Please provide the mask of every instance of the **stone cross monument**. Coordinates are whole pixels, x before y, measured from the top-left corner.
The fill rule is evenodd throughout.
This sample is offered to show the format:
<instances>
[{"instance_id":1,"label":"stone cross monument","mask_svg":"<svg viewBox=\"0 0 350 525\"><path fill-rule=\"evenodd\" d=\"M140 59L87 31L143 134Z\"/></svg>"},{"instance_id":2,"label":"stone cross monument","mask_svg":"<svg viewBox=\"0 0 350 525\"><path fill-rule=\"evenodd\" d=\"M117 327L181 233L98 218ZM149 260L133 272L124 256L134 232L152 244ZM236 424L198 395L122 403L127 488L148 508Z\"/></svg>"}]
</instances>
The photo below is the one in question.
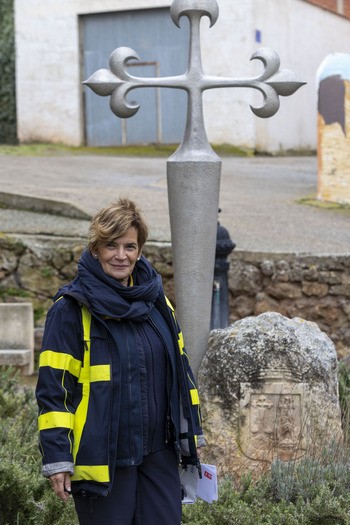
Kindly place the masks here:
<instances>
[{"instance_id":1,"label":"stone cross monument","mask_svg":"<svg viewBox=\"0 0 350 525\"><path fill-rule=\"evenodd\" d=\"M171 18L178 27L181 16L188 17L190 24L190 45L187 71L182 75L157 78L143 78L130 75L125 68L130 59L139 59L138 54L130 48L122 47L115 49L110 56L110 70L104 69L98 70L84 83L100 96L111 96L110 108L118 117L125 118L133 116L140 106L127 103L126 96L130 90L146 87L163 87L186 90L188 97L188 106L186 127L183 139L179 147L167 162L168 195L173 253L177 315L184 334L185 345L190 356L193 370L196 375L208 345L215 253L221 167L221 160L212 149L206 137L203 115L202 95L205 90L226 87L247 87L259 90L265 99L261 107L251 107L252 111L259 117L269 117L275 114L279 107L279 95L287 96L292 94L303 84L292 71L279 69L280 61L276 52L267 48L259 48L250 58L260 60L265 68L258 78L244 79L233 79L205 75L202 69L200 41L200 21L203 16L209 17L211 26L217 21L219 12L216 0L174 0L170 9Z\"/></svg>"}]
</instances>

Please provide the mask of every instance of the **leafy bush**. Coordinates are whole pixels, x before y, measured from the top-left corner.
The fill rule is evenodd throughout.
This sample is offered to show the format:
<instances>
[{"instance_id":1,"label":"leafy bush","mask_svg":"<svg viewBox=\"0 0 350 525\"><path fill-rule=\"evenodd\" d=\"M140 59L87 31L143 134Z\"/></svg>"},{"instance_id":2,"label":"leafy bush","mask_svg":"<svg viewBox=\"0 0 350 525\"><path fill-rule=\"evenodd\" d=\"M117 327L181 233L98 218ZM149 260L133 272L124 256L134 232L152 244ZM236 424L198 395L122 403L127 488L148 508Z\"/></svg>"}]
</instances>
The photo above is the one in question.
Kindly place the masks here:
<instances>
[{"instance_id":1,"label":"leafy bush","mask_svg":"<svg viewBox=\"0 0 350 525\"><path fill-rule=\"evenodd\" d=\"M268 476L254 484L252 480L250 485L241 491L236 491L230 478L219 485L219 500L210 504L198 499L194 505L184 505L183 510L182 524L191 525L320 525L350 524L350 495L345 490L342 496L335 496L331 488L326 485L316 484L312 501L299 495L294 503L284 500L277 501L271 490Z\"/></svg>"},{"instance_id":2,"label":"leafy bush","mask_svg":"<svg viewBox=\"0 0 350 525\"><path fill-rule=\"evenodd\" d=\"M340 362L338 369L339 398L340 405L342 413L343 427L345 437L348 441L350 437L350 367L342 362Z\"/></svg>"},{"instance_id":3,"label":"leafy bush","mask_svg":"<svg viewBox=\"0 0 350 525\"><path fill-rule=\"evenodd\" d=\"M0 143L16 143L17 139L16 120L15 72L15 48L14 25L14 15L13 0L0 0L0 69L1 73L0 94Z\"/></svg>"},{"instance_id":4,"label":"leafy bush","mask_svg":"<svg viewBox=\"0 0 350 525\"><path fill-rule=\"evenodd\" d=\"M255 482L250 474L243 475L241 480L235 480L230 476L219 485L219 500L210 505L200 499L193 505L184 505L182 524L193 525L334 525L339 524L350 525L350 467L348 449L332 439L316 457L307 457L297 462L284 462L277 460L271 465L271 472ZM0 525L78 525L72 498L65 504L53 493L49 481L42 477L40 471L41 457L38 449L37 426L37 408L33 390L21 386L20 379L13 369L0 368Z\"/></svg>"},{"instance_id":5,"label":"leafy bush","mask_svg":"<svg viewBox=\"0 0 350 525\"><path fill-rule=\"evenodd\" d=\"M287 463L279 460L274 461L271 465L270 482L271 491L277 500L295 501L300 496L305 500L311 500L316 498L320 488L327 487L331 490L334 496L339 496L349 491L350 487L350 462L347 454L342 457L338 457L334 455L334 450L338 446L332 441L330 445L324 448L321 455L316 458L307 457L297 462L291 461Z\"/></svg>"},{"instance_id":6,"label":"leafy bush","mask_svg":"<svg viewBox=\"0 0 350 525\"><path fill-rule=\"evenodd\" d=\"M310 451L308 456L298 461L285 462L280 460L272 462L270 472L255 483L249 474L241 477L240 490L235 489L235 485L232 479L226 479L219 487L219 500L210 505L199 499L193 506L184 506L182 523L190 525L210 524L217 525L330 525L342 524L350 525L350 450L349 443L350 417L350 368L341 363L339 367L339 396L342 413L343 429L343 439L328 438L326 428L324 438L326 442L321 451Z\"/></svg>"},{"instance_id":7,"label":"leafy bush","mask_svg":"<svg viewBox=\"0 0 350 525\"><path fill-rule=\"evenodd\" d=\"M71 517L75 515L74 506L72 499L66 506L53 492L49 482L42 477L40 471L41 458L38 448L37 421L37 407L33 389L21 387L19 378L12 368L6 369L4 367L0 369L0 525L65 525L78 523Z\"/></svg>"}]
</instances>

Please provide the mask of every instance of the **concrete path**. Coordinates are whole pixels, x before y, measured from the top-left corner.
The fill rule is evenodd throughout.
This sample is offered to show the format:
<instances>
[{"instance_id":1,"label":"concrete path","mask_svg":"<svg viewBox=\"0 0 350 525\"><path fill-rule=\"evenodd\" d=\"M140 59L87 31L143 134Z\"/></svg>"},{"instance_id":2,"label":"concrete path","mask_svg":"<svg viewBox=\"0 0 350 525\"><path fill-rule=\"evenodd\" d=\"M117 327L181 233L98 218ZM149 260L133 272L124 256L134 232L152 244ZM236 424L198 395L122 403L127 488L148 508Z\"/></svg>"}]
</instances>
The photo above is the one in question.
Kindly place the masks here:
<instances>
[{"instance_id":1,"label":"concrete path","mask_svg":"<svg viewBox=\"0 0 350 525\"><path fill-rule=\"evenodd\" d=\"M150 240L161 241L170 241L166 177L166 158L133 158L98 156L65 156L27 157L0 155L0 202L13 203L23 211L0 208L0 231L7 233L28 234L49 234L61 236L85 236L89 223L88 218L102 207L112 202L122 194L135 200L143 209L150 228ZM222 161L222 174L220 198L221 213L219 220L228 230L238 249L268 252L288 252L322 254L350 254L350 210L324 209L295 203L297 199L316 195L317 183L317 159L313 157L250 158L224 157ZM63 217L46 213L47 209L65 213ZM44 213L29 212L24 209L35 209Z\"/></svg>"}]
</instances>

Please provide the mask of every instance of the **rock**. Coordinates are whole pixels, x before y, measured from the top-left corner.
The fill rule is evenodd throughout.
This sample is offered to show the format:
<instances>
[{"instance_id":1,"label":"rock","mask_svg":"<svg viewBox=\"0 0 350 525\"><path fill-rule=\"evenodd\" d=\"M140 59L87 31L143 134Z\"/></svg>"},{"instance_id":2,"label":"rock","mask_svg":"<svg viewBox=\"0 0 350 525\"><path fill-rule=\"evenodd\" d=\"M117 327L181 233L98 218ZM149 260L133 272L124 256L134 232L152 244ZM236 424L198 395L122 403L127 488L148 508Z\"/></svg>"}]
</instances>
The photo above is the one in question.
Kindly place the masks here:
<instances>
[{"instance_id":1,"label":"rock","mask_svg":"<svg viewBox=\"0 0 350 525\"><path fill-rule=\"evenodd\" d=\"M238 297L234 299L233 303L236 310L239 316L239 318L246 317L252 315L254 312L254 298L247 296L238 296Z\"/></svg>"},{"instance_id":2,"label":"rock","mask_svg":"<svg viewBox=\"0 0 350 525\"><path fill-rule=\"evenodd\" d=\"M248 264L244 267L239 261L235 261L234 266L230 268L228 273L229 287L230 289L234 289L236 295L241 295L245 293L249 295L254 295L260 287L262 278L261 274L259 270L256 266Z\"/></svg>"},{"instance_id":3,"label":"rock","mask_svg":"<svg viewBox=\"0 0 350 525\"><path fill-rule=\"evenodd\" d=\"M255 315L259 315L266 312L270 312L272 311L280 313L280 304L279 302L274 300L266 294L264 293L259 293L256 297L255 308L254 313Z\"/></svg>"},{"instance_id":4,"label":"rock","mask_svg":"<svg viewBox=\"0 0 350 525\"><path fill-rule=\"evenodd\" d=\"M276 458L287 460L299 458L311 451L319 450L333 437L341 437L341 418L338 396L337 367L338 363L334 344L315 324L299 318L289 319L277 313L271 312L237 321L226 329L211 331L208 348L199 372L200 393L205 435L208 445L204 458L206 462L216 464L220 475L254 469L262 469Z\"/></svg>"},{"instance_id":5,"label":"rock","mask_svg":"<svg viewBox=\"0 0 350 525\"><path fill-rule=\"evenodd\" d=\"M319 283L313 282L303 282L302 285L302 292L307 296L311 296L313 295L319 297L324 297L328 295L329 286L326 284Z\"/></svg>"},{"instance_id":6,"label":"rock","mask_svg":"<svg viewBox=\"0 0 350 525\"><path fill-rule=\"evenodd\" d=\"M60 248L54 252L54 253L52 257L52 262L55 268L58 270L67 265L71 262L73 257L72 255L72 251L68 249Z\"/></svg>"},{"instance_id":7,"label":"rock","mask_svg":"<svg viewBox=\"0 0 350 525\"><path fill-rule=\"evenodd\" d=\"M290 277L290 272L291 270L288 262L284 260L283 260L276 262L276 273L274 277L277 281L285 282L289 281Z\"/></svg>"},{"instance_id":8,"label":"rock","mask_svg":"<svg viewBox=\"0 0 350 525\"><path fill-rule=\"evenodd\" d=\"M295 284L287 282L278 282L273 285L271 285L266 288L266 292L270 295L276 299L282 299L284 298L295 299L303 296L299 286Z\"/></svg>"},{"instance_id":9,"label":"rock","mask_svg":"<svg viewBox=\"0 0 350 525\"><path fill-rule=\"evenodd\" d=\"M16 254L12 251L4 249L2 249L0 253L0 266L1 270L3 270L7 273L9 273L15 270L17 265L17 258Z\"/></svg>"},{"instance_id":10,"label":"rock","mask_svg":"<svg viewBox=\"0 0 350 525\"><path fill-rule=\"evenodd\" d=\"M274 274L275 268L274 262L270 260L266 259L264 260L263 260L260 266L262 272L264 276L271 276Z\"/></svg>"},{"instance_id":11,"label":"rock","mask_svg":"<svg viewBox=\"0 0 350 525\"><path fill-rule=\"evenodd\" d=\"M22 257L19 265L17 274L20 285L25 290L48 297L53 297L57 291L65 282L59 277L57 270L53 267L40 267L36 265L33 256Z\"/></svg>"}]
</instances>

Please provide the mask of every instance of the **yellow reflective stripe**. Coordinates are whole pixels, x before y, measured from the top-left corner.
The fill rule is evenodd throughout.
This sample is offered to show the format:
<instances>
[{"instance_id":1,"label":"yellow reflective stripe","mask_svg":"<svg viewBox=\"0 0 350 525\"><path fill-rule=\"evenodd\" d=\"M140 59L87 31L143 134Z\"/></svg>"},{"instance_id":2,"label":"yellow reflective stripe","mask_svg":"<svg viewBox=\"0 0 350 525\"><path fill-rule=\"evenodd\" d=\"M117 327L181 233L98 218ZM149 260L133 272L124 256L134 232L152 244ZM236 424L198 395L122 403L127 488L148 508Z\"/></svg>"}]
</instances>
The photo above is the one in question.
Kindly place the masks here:
<instances>
[{"instance_id":1,"label":"yellow reflective stripe","mask_svg":"<svg viewBox=\"0 0 350 525\"><path fill-rule=\"evenodd\" d=\"M90 367L90 382L101 381L110 381L111 377L110 376L110 365L96 365Z\"/></svg>"},{"instance_id":2,"label":"yellow reflective stripe","mask_svg":"<svg viewBox=\"0 0 350 525\"><path fill-rule=\"evenodd\" d=\"M79 382L83 382L82 389L82 399L78 406L75 414L74 431L73 458L74 458L74 462L79 449L82 433L86 422L88 409L90 390L90 385L89 381L90 377L90 337L91 315L84 304L81 308L82 314L82 321L84 333L84 341L85 345L84 356L84 364L80 371Z\"/></svg>"},{"instance_id":3,"label":"yellow reflective stripe","mask_svg":"<svg viewBox=\"0 0 350 525\"><path fill-rule=\"evenodd\" d=\"M66 370L76 377L78 377L80 372L82 362L74 358L70 355L65 353L56 352L47 350L47 351L42 352L40 356L39 367L48 366L52 368L62 370Z\"/></svg>"},{"instance_id":4,"label":"yellow reflective stripe","mask_svg":"<svg viewBox=\"0 0 350 525\"><path fill-rule=\"evenodd\" d=\"M194 435L195 445L197 449L197 435Z\"/></svg>"},{"instance_id":5,"label":"yellow reflective stripe","mask_svg":"<svg viewBox=\"0 0 350 525\"><path fill-rule=\"evenodd\" d=\"M87 345L88 346L88 350L90 350L90 337L91 319L91 315L86 306L84 305L83 304L81 308L82 314L83 331L84 335L84 341ZM85 366L85 361L84 364Z\"/></svg>"},{"instance_id":6,"label":"yellow reflective stripe","mask_svg":"<svg viewBox=\"0 0 350 525\"><path fill-rule=\"evenodd\" d=\"M182 332L179 332L178 335L178 344L180 352L180 356L184 354L184 345L183 336ZM167 297L165 295L165 299L167 304L171 310L175 321L176 323L176 318L174 309L171 303Z\"/></svg>"},{"instance_id":7,"label":"yellow reflective stripe","mask_svg":"<svg viewBox=\"0 0 350 525\"><path fill-rule=\"evenodd\" d=\"M44 430L60 427L66 428L73 429L74 421L74 414L67 412L59 412L53 411L55 412L50 412L43 414L39 416L38 421L39 431Z\"/></svg>"},{"instance_id":8,"label":"yellow reflective stripe","mask_svg":"<svg viewBox=\"0 0 350 525\"><path fill-rule=\"evenodd\" d=\"M178 343L181 356L183 353L184 355L184 350L183 352L184 346L183 336L182 332L179 332L178 335Z\"/></svg>"},{"instance_id":9,"label":"yellow reflective stripe","mask_svg":"<svg viewBox=\"0 0 350 525\"><path fill-rule=\"evenodd\" d=\"M196 389L192 389L190 390L192 403L194 405L199 405L199 399L198 390Z\"/></svg>"},{"instance_id":10,"label":"yellow reflective stripe","mask_svg":"<svg viewBox=\"0 0 350 525\"><path fill-rule=\"evenodd\" d=\"M75 465L74 470L74 474L71 479L73 481L86 480L90 480L94 481L107 483L110 481L109 474L109 470L108 465L89 466L81 465Z\"/></svg>"},{"instance_id":11,"label":"yellow reflective stripe","mask_svg":"<svg viewBox=\"0 0 350 525\"><path fill-rule=\"evenodd\" d=\"M167 297L165 295L165 299L167 304L174 313L174 309L171 303Z\"/></svg>"},{"instance_id":12,"label":"yellow reflective stripe","mask_svg":"<svg viewBox=\"0 0 350 525\"><path fill-rule=\"evenodd\" d=\"M200 404L199 400L198 391L196 388L196 386L192 380L189 374L187 372L187 376L189 381L194 387L194 389L190 389L192 401L193 404L198 406L197 415L198 413L198 420L200 425L202 424L201 421ZM193 400L193 396L195 391L196 393L196 397L197 401L196 404Z\"/></svg>"},{"instance_id":13,"label":"yellow reflective stripe","mask_svg":"<svg viewBox=\"0 0 350 525\"><path fill-rule=\"evenodd\" d=\"M88 378L85 374L81 374L78 381L79 383L83 383L85 381L91 382L102 381L110 381L110 365L93 365L95 366L90 366L90 374Z\"/></svg>"}]
</instances>

